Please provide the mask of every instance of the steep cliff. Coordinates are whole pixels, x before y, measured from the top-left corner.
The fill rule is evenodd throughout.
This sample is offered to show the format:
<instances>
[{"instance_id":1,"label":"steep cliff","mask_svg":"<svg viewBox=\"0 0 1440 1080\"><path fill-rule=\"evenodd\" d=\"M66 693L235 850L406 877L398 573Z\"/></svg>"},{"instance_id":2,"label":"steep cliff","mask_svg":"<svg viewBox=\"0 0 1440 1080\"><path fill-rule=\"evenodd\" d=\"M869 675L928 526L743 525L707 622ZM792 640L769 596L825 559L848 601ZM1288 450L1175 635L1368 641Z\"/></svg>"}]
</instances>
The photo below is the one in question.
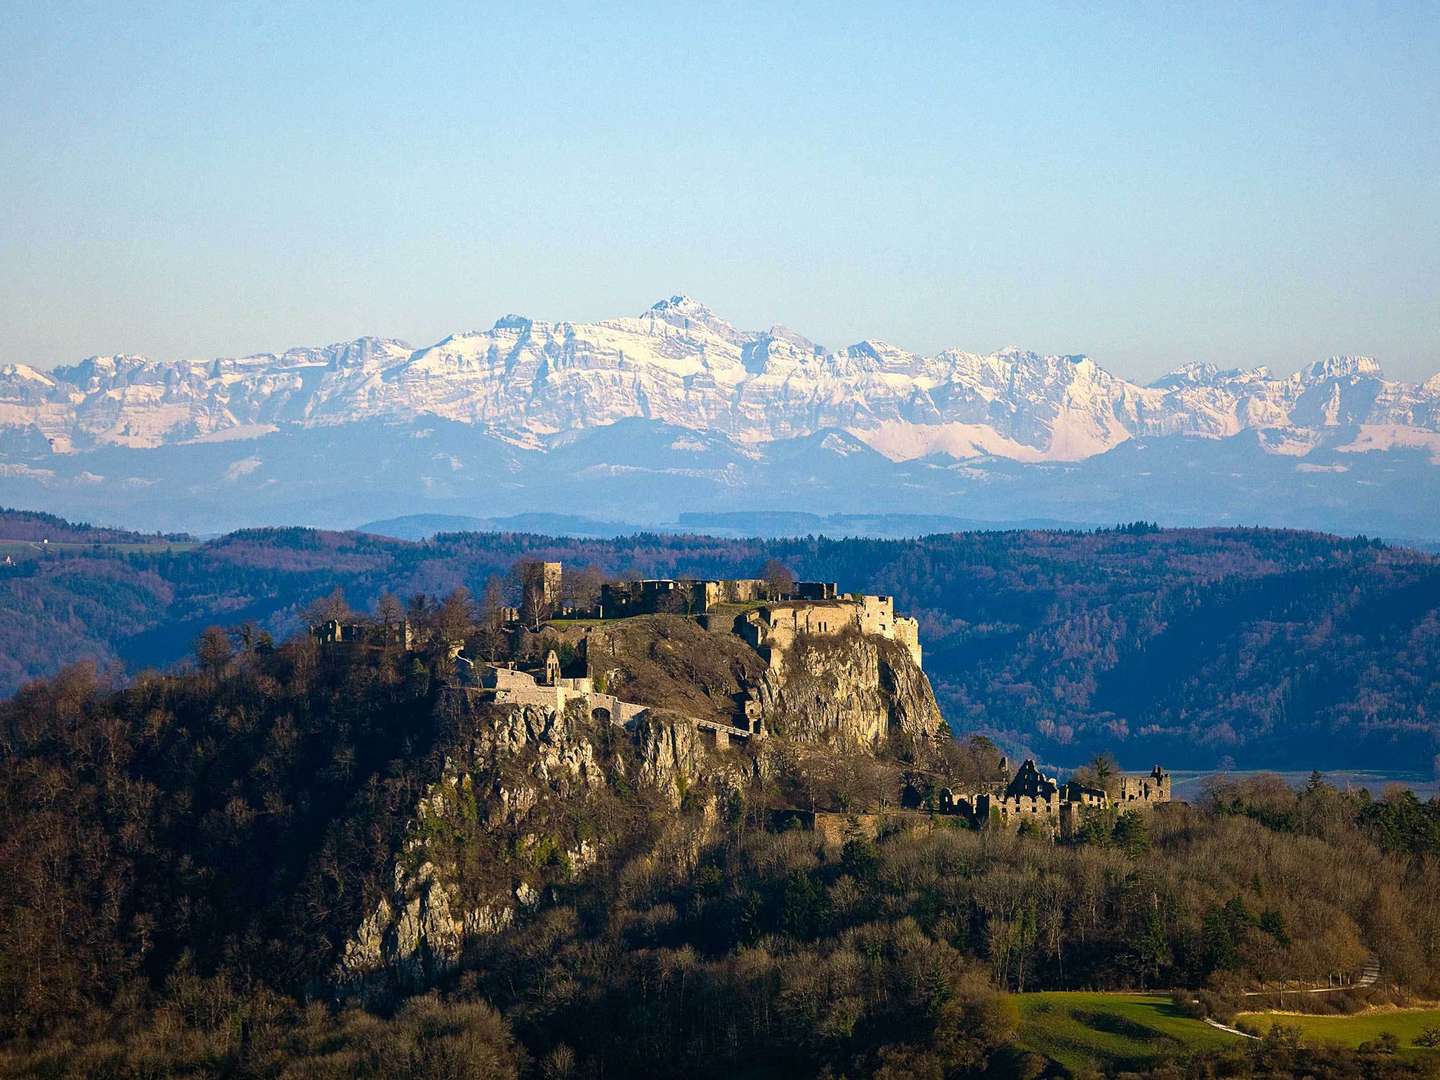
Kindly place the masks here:
<instances>
[{"instance_id":1,"label":"steep cliff","mask_svg":"<svg viewBox=\"0 0 1440 1080\"><path fill-rule=\"evenodd\" d=\"M628 730L592 718L581 708L557 711L537 706L496 705L467 690L448 690L439 703L456 738L441 775L418 803L392 867L366 917L347 939L330 981L338 993L374 999L423 988L458 966L469 942L510 927L561 889L580 882L597 864L664 846L680 835L708 829L721 796L744 785L756 771L749 757L705 748L690 720L656 709L644 715Z\"/></svg>"},{"instance_id":2,"label":"steep cliff","mask_svg":"<svg viewBox=\"0 0 1440 1080\"><path fill-rule=\"evenodd\" d=\"M850 633L837 637L802 637L785 655L782 663L764 673L755 691L769 733L803 742L824 744L837 749L875 751L887 746L920 748L945 727L929 681L902 645L876 636Z\"/></svg>"},{"instance_id":3,"label":"steep cliff","mask_svg":"<svg viewBox=\"0 0 1440 1080\"><path fill-rule=\"evenodd\" d=\"M736 634L705 631L693 620L669 614L622 620L599 628L562 632L546 631L584 656L591 672L604 678L607 691L623 699L666 708L687 716L740 723L747 699L759 704L768 733L804 742L869 751L881 750L892 740L926 739L942 727L941 715L927 677L903 647L890 640L857 632L838 637L801 638L773 668Z\"/></svg>"}]
</instances>

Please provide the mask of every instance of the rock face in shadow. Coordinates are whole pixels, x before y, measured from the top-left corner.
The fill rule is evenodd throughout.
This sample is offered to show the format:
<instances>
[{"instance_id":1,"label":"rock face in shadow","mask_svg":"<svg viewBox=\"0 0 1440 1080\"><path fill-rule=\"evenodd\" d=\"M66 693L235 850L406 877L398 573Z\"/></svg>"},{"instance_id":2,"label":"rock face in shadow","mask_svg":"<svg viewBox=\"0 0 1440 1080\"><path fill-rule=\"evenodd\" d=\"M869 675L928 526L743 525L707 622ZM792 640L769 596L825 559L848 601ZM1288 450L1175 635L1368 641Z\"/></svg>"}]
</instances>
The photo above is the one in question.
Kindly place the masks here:
<instances>
[{"instance_id":1,"label":"rock face in shadow","mask_svg":"<svg viewBox=\"0 0 1440 1080\"><path fill-rule=\"evenodd\" d=\"M514 923L515 908L504 903L461 911L455 889L444 881L436 865L426 860L412 869L404 858L396 861L393 885L347 942L333 980L341 990L369 998L390 990L403 993L428 986L459 964L466 936L499 932Z\"/></svg>"},{"instance_id":2,"label":"rock face in shadow","mask_svg":"<svg viewBox=\"0 0 1440 1080\"><path fill-rule=\"evenodd\" d=\"M456 688L440 699L454 739L441 774L417 804L392 868L364 918L347 939L331 976L329 989L337 995L378 1002L431 985L460 964L468 943L512 927L561 888L579 881L598 861L662 846L678 835L714 825L717 799L756 775L753 759L705 747L691 719L659 709L643 714L628 730L590 717L581 707L560 711L534 705L493 705L471 691ZM679 810L689 794L701 811L682 820Z\"/></svg>"}]
</instances>

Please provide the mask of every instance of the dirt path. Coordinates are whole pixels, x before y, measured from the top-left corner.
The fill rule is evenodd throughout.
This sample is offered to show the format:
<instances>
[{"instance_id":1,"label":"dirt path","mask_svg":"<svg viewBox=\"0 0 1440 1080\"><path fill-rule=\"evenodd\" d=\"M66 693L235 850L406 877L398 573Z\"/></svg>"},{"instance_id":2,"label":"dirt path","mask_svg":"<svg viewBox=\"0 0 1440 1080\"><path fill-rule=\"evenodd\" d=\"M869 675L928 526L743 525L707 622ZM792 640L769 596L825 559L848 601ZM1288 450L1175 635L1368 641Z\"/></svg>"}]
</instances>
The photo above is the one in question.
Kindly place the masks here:
<instances>
[{"instance_id":1,"label":"dirt path","mask_svg":"<svg viewBox=\"0 0 1440 1080\"><path fill-rule=\"evenodd\" d=\"M1207 1025L1224 1032L1244 1038L1254 1040L1258 1040L1258 1036L1242 1031L1235 1027L1225 1025L1214 1019L1207 1017L1204 1021Z\"/></svg>"},{"instance_id":2,"label":"dirt path","mask_svg":"<svg viewBox=\"0 0 1440 1080\"><path fill-rule=\"evenodd\" d=\"M1248 991L1242 996L1270 996L1287 993L1297 993L1316 994L1347 991L1366 988L1375 984L1379 978L1380 970L1378 957L1371 956L1362 970L1361 976L1353 983L1341 986Z\"/></svg>"}]
</instances>

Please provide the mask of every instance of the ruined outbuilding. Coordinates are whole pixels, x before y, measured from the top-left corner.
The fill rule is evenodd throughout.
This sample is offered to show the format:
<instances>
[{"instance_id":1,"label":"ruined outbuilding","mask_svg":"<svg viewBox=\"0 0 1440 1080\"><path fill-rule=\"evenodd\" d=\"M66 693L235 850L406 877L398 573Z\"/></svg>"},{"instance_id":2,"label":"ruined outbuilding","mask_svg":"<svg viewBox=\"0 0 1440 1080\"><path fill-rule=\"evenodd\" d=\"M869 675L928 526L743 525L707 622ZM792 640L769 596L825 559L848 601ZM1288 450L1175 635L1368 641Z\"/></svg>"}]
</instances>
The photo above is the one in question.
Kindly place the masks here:
<instances>
[{"instance_id":1,"label":"ruined outbuilding","mask_svg":"<svg viewBox=\"0 0 1440 1080\"><path fill-rule=\"evenodd\" d=\"M410 623L404 620L379 623L344 623L333 619L310 627L311 636L319 643L329 645L344 645L367 648L392 648L408 650L413 647L414 637Z\"/></svg>"},{"instance_id":2,"label":"ruined outbuilding","mask_svg":"<svg viewBox=\"0 0 1440 1080\"><path fill-rule=\"evenodd\" d=\"M941 788L937 806L942 813L961 815L977 825L1016 829L1027 822L1053 835L1069 837L1079 830L1087 815L1096 812L1143 810L1171 801L1170 775L1158 764L1145 776L1122 776L1114 799L1104 788L1084 785L1073 780L1064 784L1041 772L1033 760L1026 759L1003 791L962 792L951 788Z\"/></svg>"}]
</instances>

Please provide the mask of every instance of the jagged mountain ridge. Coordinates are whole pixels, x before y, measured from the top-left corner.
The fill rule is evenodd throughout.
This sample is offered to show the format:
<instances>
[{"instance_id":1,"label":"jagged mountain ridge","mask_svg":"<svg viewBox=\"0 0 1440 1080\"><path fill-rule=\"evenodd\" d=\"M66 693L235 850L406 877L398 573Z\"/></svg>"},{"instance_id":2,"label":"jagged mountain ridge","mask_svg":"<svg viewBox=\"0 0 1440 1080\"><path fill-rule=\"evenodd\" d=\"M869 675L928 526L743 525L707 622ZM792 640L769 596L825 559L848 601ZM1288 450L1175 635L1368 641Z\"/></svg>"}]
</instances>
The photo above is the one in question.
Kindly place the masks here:
<instances>
[{"instance_id":1,"label":"jagged mountain ridge","mask_svg":"<svg viewBox=\"0 0 1440 1080\"><path fill-rule=\"evenodd\" d=\"M364 338L329 346L205 362L157 362L131 355L95 357L45 373L19 364L0 368L0 455L43 439L60 453L115 445L133 448L253 437L286 426L317 427L372 420L409 421L429 416L465 423L522 448L547 449L578 431L636 418L722 434L741 447L844 429L895 461L942 452L959 459L990 456L1026 461L1077 461L1101 454L1133 438L1167 436L1227 437L1255 429L1268 453L1302 456L1314 448L1361 449L1417 448L1440 457L1440 374L1419 385L1385 379L1373 358L1348 356L1318 361L1289 376L1188 364L1145 387L1115 376L1084 355L1041 355L1012 347L985 356L953 348L927 357L872 339L832 352L779 325L761 332L738 330L690 297L674 296L636 316L583 324L504 316L488 330L461 332L420 350L396 339Z\"/></svg>"}]
</instances>

